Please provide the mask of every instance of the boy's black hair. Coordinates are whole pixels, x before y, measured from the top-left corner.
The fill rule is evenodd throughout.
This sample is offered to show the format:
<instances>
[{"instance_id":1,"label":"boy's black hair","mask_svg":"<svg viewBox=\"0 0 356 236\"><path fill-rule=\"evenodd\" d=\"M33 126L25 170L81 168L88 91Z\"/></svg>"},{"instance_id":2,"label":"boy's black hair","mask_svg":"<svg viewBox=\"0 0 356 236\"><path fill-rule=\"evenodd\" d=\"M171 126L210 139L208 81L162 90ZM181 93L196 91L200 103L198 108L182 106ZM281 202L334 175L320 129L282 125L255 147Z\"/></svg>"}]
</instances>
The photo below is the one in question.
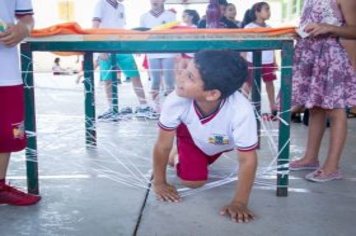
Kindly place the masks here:
<instances>
[{"instance_id":1,"label":"boy's black hair","mask_svg":"<svg viewBox=\"0 0 356 236\"><path fill-rule=\"evenodd\" d=\"M60 58L58 57L57 56L54 60L54 63L59 63L60 62Z\"/></svg>"},{"instance_id":2,"label":"boy's black hair","mask_svg":"<svg viewBox=\"0 0 356 236\"><path fill-rule=\"evenodd\" d=\"M230 50L203 50L195 54L194 61L202 79L204 83L204 90L211 90L218 89L221 93L221 98L226 98L232 94L236 91L240 89L244 82L246 81L248 73L247 62L242 58L238 52Z\"/></svg>"},{"instance_id":3,"label":"boy's black hair","mask_svg":"<svg viewBox=\"0 0 356 236\"><path fill-rule=\"evenodd\" d=\"M244 27L250 23L255 21L257 19L256 14L256 12L260 12L265 5L269 6L270 5L266 2L257 2L259 3L255 3L251 8L252 9L248 9L245 13L242 24L242 27Z\"/></svg>"},{"instance_id":4,"label":"boy's black hair","mask_svg":"<svg viewBox=\"0 0 356 236\"><path fill-rule=\"evenodd\" d=\"M194 25L198 25L200 20L200 17L197 11L195 10L189 9L185 9L183 12L188 15L192 17L192 22Z\"/></svg>"}]
</instances>

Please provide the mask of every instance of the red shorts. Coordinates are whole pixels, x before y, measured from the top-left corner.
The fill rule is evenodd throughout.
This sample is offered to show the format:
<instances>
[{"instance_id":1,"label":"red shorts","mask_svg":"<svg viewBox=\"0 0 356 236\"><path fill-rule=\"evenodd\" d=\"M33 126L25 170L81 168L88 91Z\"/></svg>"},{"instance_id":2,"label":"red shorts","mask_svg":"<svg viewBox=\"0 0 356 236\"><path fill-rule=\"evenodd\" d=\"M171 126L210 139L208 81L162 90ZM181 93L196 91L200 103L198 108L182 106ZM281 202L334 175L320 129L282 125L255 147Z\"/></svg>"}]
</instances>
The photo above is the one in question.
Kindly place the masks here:
<instances>
[{"instance_id":1,"label":"red shorts","mask_svg":"<svg viewBox=\"0 0 356 236\"><path fill-rule=\"evenodd\" d=\"M264 82L268 82L273 81L277 79L275 72L277 68L276 64L272 63L270 64L266 64L262 65L262 78ZM248 63L248 81L246 81L250 84L252 84L253 78L253 65L252 63Z\"/></svg>"},{"instance_id":2,"label":"red shorts","mask_svg":"<svg viewBox=\"0 0 356 236\"><path fill-rule=\"evenodd\" d=\"M19 151L24 149L26 145L26 140L24 124L24 92L23 85L19 85L13 86L0 87L0 149L0 153L7 153L12 152Z\"/></svg>"},{"instance_id":3,"label":"red shorts","mask_svg":"<svg viewBox=\"0 0 356 236\"><path fill-rule=\"evenodd\" d=\"M177 165L177 174L182 180L191 181L200 181L207 180L208 176L208 166L218 159L221 153L211 156L207 155L203 152L195 145L189 132L187 128L183 123L177 129L177 146L179 159L179 163Z\"/></svg>"}]
</instances>

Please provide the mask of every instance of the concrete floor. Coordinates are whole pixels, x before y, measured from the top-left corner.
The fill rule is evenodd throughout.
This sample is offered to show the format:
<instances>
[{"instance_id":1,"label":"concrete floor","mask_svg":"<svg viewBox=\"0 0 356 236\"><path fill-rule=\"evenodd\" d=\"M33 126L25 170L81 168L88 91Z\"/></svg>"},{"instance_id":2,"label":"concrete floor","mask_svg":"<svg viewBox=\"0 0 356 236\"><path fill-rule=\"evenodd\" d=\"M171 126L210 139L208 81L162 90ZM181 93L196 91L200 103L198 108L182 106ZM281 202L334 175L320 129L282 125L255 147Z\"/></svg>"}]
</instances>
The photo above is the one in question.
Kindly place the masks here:
<instances>
[{"instance_id":1,"label":"concrete floor","mask_svg":"<svg viewBox=\"0 0 356 236\"><path fill-rule=\"evenodd\" d=\"M97 150L86 150L84 143L83 94L81 86L74 83L74 76L57 77L41 74L36 76L36 94L38 126L38 150L41 194L43 198L38 205L27 207L0 206L0 236L29 235L33 236L64 235L143 235L213 235L283 235L298 236L321 235L325 236L356 235L355 221L356 209L356 151L354 147L356 139L356 119L349 119L349 134L341 163L341 168L345 176L344 180L321 184L308 182L302 178L307 172L292 172L290 176L290 188L289 197L275 197L275 165L276 123L265 123L259 159L258 176L251 196L250 207L257 215L257 219L249 224L237 224L219 215L219 209L231 199L234 189L234 182L228 180L235 173L237 162L232 154L227 154L211 167L211 179L209 185L197 191L188 190L177 184L179 190L184 196L182 203L162 203L157 201L149 186L152 148L157 131L156 122L132 119L114 123L97 123L98 145ZM8 175L12 185L26 188L24 154L19 152L13 156ZM300 124L292 124L291 155L296 158L303 153L308 128ZM120 88L120 104L135 106L136 102L130 84L124 83ZM97 82L97 113L104 111L106 105L102 87ZM327 150L328 136L327 132L319 158L323 159ZM169 178L172 183L178 183L173 170L169 169Z\"/></svg>"}]
</instances>

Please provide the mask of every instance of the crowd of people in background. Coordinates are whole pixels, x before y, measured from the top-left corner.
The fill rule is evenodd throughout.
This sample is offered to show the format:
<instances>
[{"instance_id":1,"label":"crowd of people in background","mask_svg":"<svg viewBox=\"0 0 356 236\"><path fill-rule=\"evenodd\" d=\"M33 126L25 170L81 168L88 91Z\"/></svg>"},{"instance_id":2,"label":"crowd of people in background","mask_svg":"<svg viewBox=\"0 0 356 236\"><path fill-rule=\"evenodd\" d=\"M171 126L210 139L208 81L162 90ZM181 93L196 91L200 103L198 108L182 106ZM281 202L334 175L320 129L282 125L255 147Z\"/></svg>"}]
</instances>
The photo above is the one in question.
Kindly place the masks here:
<instances>
[{"instance_id":1,"label":"crowd of people in background","mask_svg":"<svg viewBox=\"0 0 356 236\"><path fill-rule=\"evenodd\" d=\"M140 115L141 117L157 119L160 112L160 108L162 103L160 95L162 91L164 97L173 91L175 85L174 66L177 58L190 59L194 56L192 53L175 54L169 53L157 53L153 54L147 54L144 58L143 67L147 69L150 82L149 93L149 99L146 98L145 92L141 82L140 75L132 55L120 54L116 54L117 65L111 69L111 58L115 55L101 54L97 57L97 62L100 66L100 80L104 82L109 108L109 109L99 116L99 120L110 121L117 121L117 115L131 114L134 111L129 107L125 107L121 109L120 114L114 114L112 106L112 81L111 71L116 69L122 71L126 77L132 81L134 91L137 96L140 104L134 113ZM147 29L173 22L180 21L182 26L196 28L206 28L206 15L200 16L197 10L193 9L185 9L179 18L174 9L167 9L164 0L150 0L151 8L140 17L140 24L138 29ZM235 29L246 27L270 27L264 22L269 19L270 13L268 4L262 8L254 9L255 12L247 11L254 16L238 20L236 7L233 3L229 3L225 0L219 0L220 18L219 26L223 28ZM93 28L124 28L126 24L125 5L120 1L99 0L95 6L93 18ZM271 112L275 114L276 110L273 82L276 78L274 71L275 69L275 61L273 52L264 52L264 80L265 81L271 108ZM251 80L249 80L244 87L245 93L248 94L251 86ZM243 56L252 63L250 53Z\"/></svg>"}]
</instances>

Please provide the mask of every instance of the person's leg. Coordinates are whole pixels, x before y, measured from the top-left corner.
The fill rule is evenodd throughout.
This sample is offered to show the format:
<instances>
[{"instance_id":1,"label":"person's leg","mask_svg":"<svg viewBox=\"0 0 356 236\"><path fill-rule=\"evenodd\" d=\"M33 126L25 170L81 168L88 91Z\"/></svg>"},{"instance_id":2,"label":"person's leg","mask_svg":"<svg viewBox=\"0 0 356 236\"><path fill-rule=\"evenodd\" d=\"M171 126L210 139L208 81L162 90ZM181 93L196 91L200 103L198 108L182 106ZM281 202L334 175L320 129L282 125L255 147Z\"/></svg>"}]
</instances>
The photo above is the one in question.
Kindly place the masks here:
<instances>
[{"instance_id":1,"label":"person's leg","mask_svg":"<svg viewBox=\"0 0 356 236\"><path fill-rule=\"evenodd\" d=\"M275 114L277 110L275 96L275 89L273 81L277 79L276 72L275 74L276 66L274 63L270 63L272 64L267 64L263 65L262 72L262 77L265 84L265 86L268 97L270 108L272 114Z\"/></svg>"},{"instance_id":2,"label":"person's leg","mask_svg":"<svg viewBox=\"0 0 356 236\"><path fill-rule=\"evenodd\" d=\"M314 163L318 162L318 156L321 143L323 135L325 130L326 125L326 112L324 109L318 108L311 108L310 111L309 123L308 138L306 151L304 156L300 161L299 159L299 164L304 165L302 164Z\"/></svg>"},{"instance_id":3,"label":"person's leg","mask_svg":"<svg viewBox=\"0 0 356 236\"><path fill-rule=\"evenodd\" d=\"M111 78L113 67L111 64L111 57L109 57L109 58L105 60L103 59L99 59L100 75L100 79L104 84L104 88L107 99L108 105L112 110L112 78Z\"/></svg>"},{"instance_id":4,"label":"person's leg","mask_svg":"<svg viewBox=\"0 0 356 236\"><path fill-rule=\"evenodd\" d=\"M248 75L245 82L241 87L241 93L247 98L251 97L250 96L251 91L252 87L252 84L254 80L253 75L253 65L252 63L248 63Z\"/></svg>"},{"instance_id":5,"label":"person's leg","mask_svg":"<svg viewBox=\"0 0 356 236\"><path fill-rule=\"evenodd\" d=\"M107 99L108 105L110 108L111 110L112 108L112 99L113 101L112 92L112 81L110 80L106 80L105 82L104 80L105 91Z\"/></svg>"},{"instance_id":6,"label":"person's leg","mask_svg":"<svg viewBox=\"0 0 356 236\"><path fill-rule=\"evenodd\" d=\"M251 89L251 85L247 82L245 82L241 87L241 93L247 98L249 98L249 96Z\"/></svg>"},{"instance_id":7,"label":"person's leg","mask_svg":"<svg viewBox=\"0 0 356 236\"><path fill-rule=\"evenodd\" d=\"M156 101L157 98L158 100L159 88L160 90L161 72L161 59L148 59L149 69L151 80L151 95L152 101Z\"/></svg>"},{"instance_id":8,"label":"person's leg","mask_svg":"<svg viewBox=\"0 0 356 236\"><path fill-rule=\"evenodd\" d=\"M265 82L266 90L268 97L271 113L273 113L275 109L275 90L273 81L267 81L269 82Z\"/></svg>"},{"instance_id":9,"label":"person's leg","mask_svg":"<svg viewBox=\"0 0 356 236\"><path fill-rule=\"evenodd\" d=\"M165 94L167 95L173 91L175 87L175 70L174 72L175 67L175 65L174 67L175 62L174 58L166 58L162 59L162 64L163 74L165 89Z\"/></svg>"},{"instance_id":10,"label":"person's leg","mask_svg":"<svg viewBox=\"0 0 356 236\"><path fill-rule=\"evenodd\" d=\"M3 180L5 180L7 169L9 162L10 157L10 153L0 153L0 181Z\"/></svg>"},{"instance_id":11,"label":"person's leg","mask_svg":"<svg viewBox=\"0 0 356 236\"><path fill-rule=\"evenodd\" d=\"M145 105L147 104L147 100L146 99L144 90L140 77L133 77L131 78L132 82L132 85L135 93L138 99L140 105Z\"/></svg>"},{"instance_id":12,"label":"person's leg","mask_svg":"<svg viewBox=\"0 0 356 236\"><path fill-rule=\"evenodd\" d=\"M16 206L25 205L29 205L37 203L42 197L20 191L13 187L6 184L5 180L11 152L22 151L26 146L26 139L24 127L24 102L23 85L18 86L0 87L0 105L1 109L0 124L0 204L18 205Z\"/></svg>"},{"instance_id":13,"label":"person's leg","mask_svg":"<svg viewBox=\"0 0 356 236\"><path fill-rule=\"evenodd\" d=\"M117 57L117 61L121 69L125 75L126 76L131 78L132 82L133 89L138 99L140 105L144 105L148 103L146 99L144 90L140 77L139 71L138 71L136 63L132 54L118 54Z\"/></svg>"},{"instance_id":14,"label":"person's leg","mask_svg":"<svg viewBox=\"0 0 356 236\"><path fill-rule=\"evenodd\" d=\"M327 112L328 116L330 119L331 124L330 137L330 141L328 151L327 158L322 168L326 174L333 173L339 169L339 163L344 146L347 134L347 120L346 113L344 109L334 109ZM324 125L325 127L325 122Z\"/></svg>"},{"instance_id":15,"label":"person's leg","mask_svg":"<svg viewBox=\"0 0 356 236\"><path fill-rule=\"evenodd\" d=\"M1 109L0 122L0 180L5 179L10 157L11 152L21 151L25 148L26 144L26 139L24 125L24 91L22 85L18 85L18 86L0 87L0 105Z\"/></svg>"},{"instance_id":16,"label":"person's leg","mask_svg":"<svg viewBox=\"0 0 356 236\"><path fill-rule=\"evenodd\" d=\"M197 147L194 143L187 127L182 123L177 129L177 144L178 158L178 162L176 166L177 172L178 177L180 178L180 182L184 185L191 188L197 188L203 186L207 182L208 176L208 166L212 163L219 158L220 154L212 156L207 155Z\"/></svg>"}]
</instances>

